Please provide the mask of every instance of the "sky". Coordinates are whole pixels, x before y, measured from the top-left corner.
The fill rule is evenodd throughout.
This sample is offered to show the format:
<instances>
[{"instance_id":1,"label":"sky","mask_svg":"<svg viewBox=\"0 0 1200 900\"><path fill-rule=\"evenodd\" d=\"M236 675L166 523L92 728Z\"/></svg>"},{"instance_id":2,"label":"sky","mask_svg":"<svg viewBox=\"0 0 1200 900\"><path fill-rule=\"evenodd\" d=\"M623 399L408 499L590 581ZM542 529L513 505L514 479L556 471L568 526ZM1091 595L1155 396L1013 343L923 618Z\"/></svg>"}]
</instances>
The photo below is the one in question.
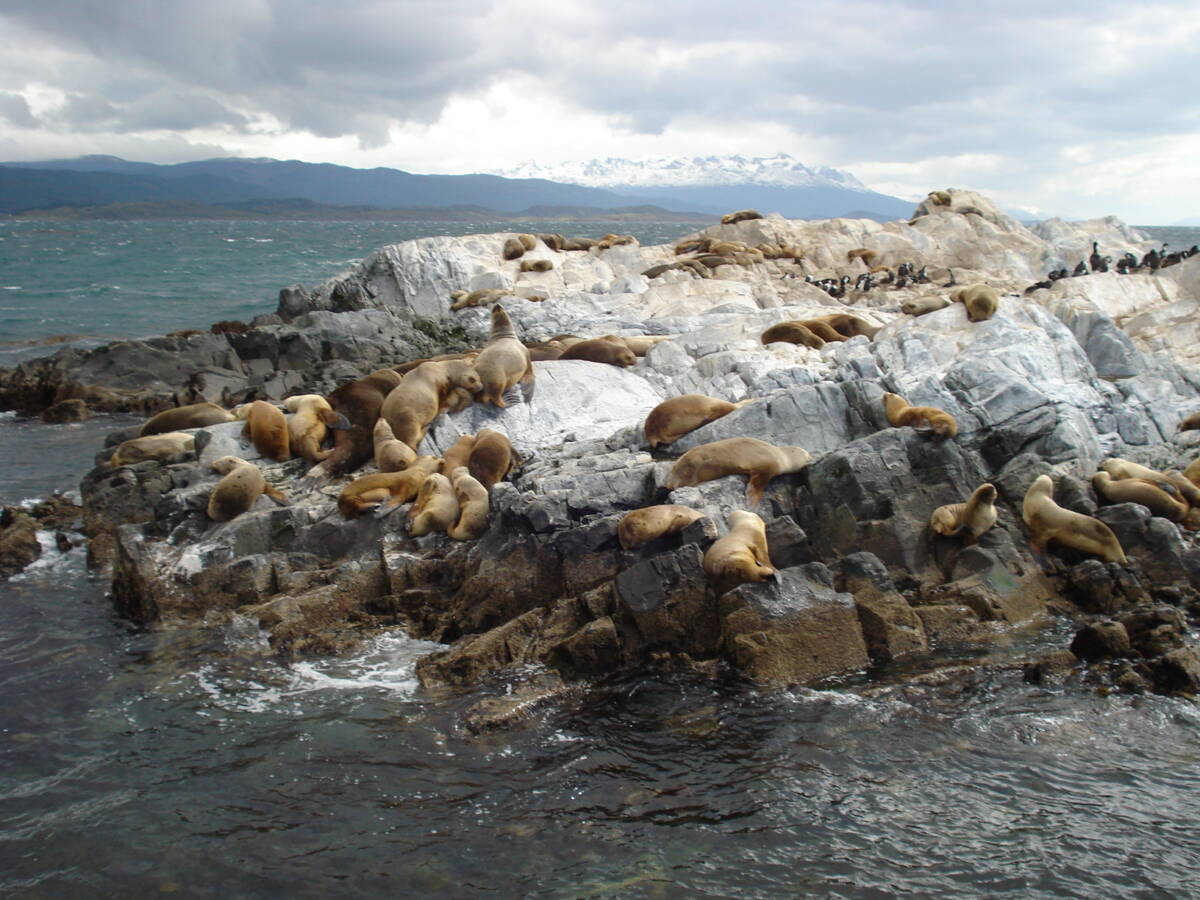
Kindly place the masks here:
<instances>
[{"instance_id":1,"label":"sky","mask_svg":"<svg viewBox=\"0 0 1200 900\"><path fill-rule=\"evenodd\" d=\"M531 159L545 164L608 157L789 154L806 164L847 170L875 190L912 200L944 187L976 189L1007 208L1075 218L1115 215L1132 224L1168 224L1200 216L1200 8L1194 0L1158 3L892 0L888 2L566 0L321 0L0 0L0 161L33 161L99 153L161 164L223 156L268 157L443 174L501 171Z\"/></svg>"}]
</instances>

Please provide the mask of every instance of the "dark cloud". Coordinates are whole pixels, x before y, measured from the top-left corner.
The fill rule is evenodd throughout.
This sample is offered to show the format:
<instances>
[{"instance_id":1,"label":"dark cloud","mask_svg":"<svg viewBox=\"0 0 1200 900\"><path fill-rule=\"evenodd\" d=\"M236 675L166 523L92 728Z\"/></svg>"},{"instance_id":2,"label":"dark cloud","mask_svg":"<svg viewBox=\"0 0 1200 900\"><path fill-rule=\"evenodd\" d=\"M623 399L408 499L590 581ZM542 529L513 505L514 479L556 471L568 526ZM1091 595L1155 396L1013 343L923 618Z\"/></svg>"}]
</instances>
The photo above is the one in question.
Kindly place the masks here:
<instances>
[{"instance_id":1,"label":"dark cloud","mask_svg":"<svg viewBox=\"0 0 1200 900\"><path fill-rule=\"evenodd\" d=\"M14 126L21 128L32 128L36 126L36 122L24 97L18 94L0 91L0 117Z\"/></svg>"}]
</instances>

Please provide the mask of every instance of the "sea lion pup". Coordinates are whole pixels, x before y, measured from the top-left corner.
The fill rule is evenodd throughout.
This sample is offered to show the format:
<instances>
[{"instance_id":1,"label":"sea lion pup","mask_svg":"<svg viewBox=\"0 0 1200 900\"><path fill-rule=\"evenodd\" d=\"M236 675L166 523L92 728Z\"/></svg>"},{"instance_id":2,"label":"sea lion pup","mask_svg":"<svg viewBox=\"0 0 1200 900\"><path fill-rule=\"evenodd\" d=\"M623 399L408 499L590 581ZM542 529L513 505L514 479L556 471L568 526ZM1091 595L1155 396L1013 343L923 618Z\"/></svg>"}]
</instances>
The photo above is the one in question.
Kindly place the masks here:
<instances>
[{"instance_id":1,"label":"sea lion pup","mask_svg":"<svg viewBox=\"0 0 1200 900\"><path fill-rule=\"evenodd\" d=\"M317 463L325 459L332 453L332 449L321 449L329 428L349 428L350 424L344 415L335 412L323 396L315 394L294 395L283 402L284 407L293 414L287 423L291 450L296 455L311 463Z\"/></svg>"},{"instance_id":2,"label":"sea lion pup","mask_svg":"<svg viewBox=\"0 0 1200 900\"><path fill-rule=\"evenodd\" d=\"M856 259L861 259L869 270L872 266L877 255L876 251L866 248L859 247L847 251L846 258L848 263L852 262Z\"/></svg>"},{"instance_id":3,"label":"sea lion pup","mask_svg":"<svg viewBox=\"0 0 1200 900\"><path fill-rule=\"evenodd\" d=\"M657 344L674 339L678 335L637 335L633 336L623 336L619 338L638 358L643 357Z\"/></svg>"},{"instance_id":4,"label":"sea lion pup","mask_svg":"<svg viewBox=\"0 0 1200 900\"><path fill-rule=\"evenodd\" d=\"M456 311L466 308L484 305L497 302L503 297L510 296L510 292L496 288L487 288L470 292L456 291L451 294L452 303L450 309Z\"/></svg>"},{"instance_id":5,"label":"sea lion pup","mask_svg":"<svg viewBox=\"0 0 1200 900\"><path fill-rule=\"evenodd\" d=\"M663 401L648 414L644 424L644 431L650 447L666 446L701 426L724 416L733 410L752 402L758 398L751 398L735 403L700 394L686 394Z\"/></svg>"},{"instance_id":6,"label":"sea lion pup","mask_svg":"<svg viewBox=\"0 0 1200 900\"><path fill-rule=\"evenodd\" d=\"M686 506L675 504L664 504L642 508L626 513L618 523L618 536L622 547L627 550L633 549L667 534L675 533L695 521L704 517L703 513Z\"/></svg>"},{"instance_id":7,"label":"sea lion pup","mask_svg":"<svg viewBox=\"0 0 1200 900\"><path fill-rule=\"evenodd\" d=\"M696 485L730 475L739 474L750 476L747 487L747 499L752 506L759 502L769 481L777 475L799 471L811 462L811 455L801 447L795 446L780 447L758 439L749 437L736 437L704 444L687 451L675 462L668 479L667 486L669 490Z\"/></svg>"},{"instance_id":8,"label":"sea lion pup","mask_svg":"<svg viewBox=\"0 0 1200 900\"><path fill-rule=\"evenodd\" d=\"M391 369L381 369L355 381L340 386L328 395L326 399L333 410L343 415L350 426L333 431L334 451L324 460L308 471L305 481L317 482L355 470L373 456L373 429L380 416L380 410L387 394L401 383L402 376Z\"/></svg>"},{"instance_id":9,"label":"sea lion pup","mask_svg":"<svg viewBox=\"0 0 1200 900\"><path fill-rule=\"evenodd\" d=\"M704 571L719 593L723 593L743 583L764 581L776 575L777 570L770 561L764 523L758 515L744 510L734 510L728 518L729 532L711 545L703 558Z\"/></svg>"},{"instance_id":10,"label":"sea lion pup","mask_svg":"<svg viewBox=\"0 0 1200 900\"><path fill-rule=\"evenodd\" d=\"M181 432L167 432L159 434L135 438L123 442L116 447L109 459L108 464L112 468L139 463L150 460L156 460L186 452L191 452L194 448L194 435Z\"/></svg>"},{"instance_id":11,"label":"sea lion pup","mask_svg":"<svg viewBox=\"0 0 1200 900\"><path fill-rule=\"evenodd\" d=\"M544 272L553 270L554 266L552 261L547 259L539 259L537 260L523 260L520 264L519 271L523 273L530 272Z\"/></svg>"},{"instance_id":12,"label":"sea lion pup","mask_svg":"<svg viewBox=\"0 0 1200 900\"><path fill-rule=\"evenodd\" d=\"M490 503L488 490L473 477L466 468L459 468L451 474L450 479L460 511L457 521L445 530L450 538L461 541L476 539L486 531L488 524Z\"/></svg>"},{"instance_id":13,"label":"sea lion pup","mask_svg":"<svg viewBox=\"0 0 1200 900\"><path fill-rule=\"evenodd\" d=\"M456 441L442 456L442 473L451 477L459 467L467 467L471 452L474 447L476 439L475 435L460 435Z\"/></svg>"},{"instance_id":14,"label":"sea lion pup","mask_svg":"<svg viewBox=\"0 0 1200 900\"><path fill-rule=\"evenodd\" d=\"M224 456L211 463L212 470L223 476L214 488L209 498L207 513L209 519L219 522L228 521L253 507L259 496L265 493L278 504L287 505L288 501L285 495L267 483L257 466L236 456Z\"/></svg>"},{"instance_id":15,"label":"sea lion pup","mask_svg":"<svg viewBox=\"0 0 1200 900\"><path fill-rule=\"evenodd\" d=\"M762 214L753 209L744 209L727 214L721 218L721 224L734 224L743 221L763 218Z\"/></svg>"},{"instance_id":16,"label":"sea lion pup","mask_svg":"<svg viewBox=\"0 0 1200 900\"><path fill-rule=\"evenodd\" d=\"M437 457L422 456L416 458L410 466L401 472L371 474L357 478L344 487L337 499L338 508L345 519L352 519L369 510L374 510L376 516L381 517L386 515L413 499L427 477L438 470L440 463Z\"/></svg>"},{"instance_id":17,"label":"sea lion pup","mask_svg":"<svg viewBox=\"0 0 1200 900\"><path fill-rule=\"evenodd\" d=\"M950 293L950 301L964 303L969 321L974 322L983 321L992 317L998 308L1000 298L998 292L988 285L979 283L957 288Z\"/></svg>"},{"instance_id":18,"label":"sea lion pup","mask_svg":"<svg viewBox=\"0 0 1200 900\"><path fill-rule=\"evenodd\" d=\"M760 340L765 345L776 342L783 342L795 344L802 344L810 348L817 349L824 346L826 341L814 333L799 321L787 321L772 326L762 333Z\"/></svg>"},{"instance_id":19,"label":"sea lion pup","mask_svg":"<svg viewBox=\"0 0 1200 900\"><path fill-rule=\"evenodd\" d=\"M948 207L952 205L952 196L948 191L942 190L931 191L927 195L927 202L931 205L946 206Z\"/></svg>"},{"instance_id":20,"label":"sea lion pup","mask_svg":"<svg viewBox=\"0 0 1200 900\"><path fill-rule=\"evenodd\" d=\"M209 426L234 421L236 416L213 402L201 402L163 411L153 416L144 423L139 432L139 436L150 436L168 432Z\"/></svg>"},{"instance_id":21,"label":"sea lion pup","mask_svg":"<svg viewBox=\"0 0 1200 900\"><path fill-rule=\"evenodd\" d=\"M1183 431L1200 429L1200 412L1196 412L1186 417L1181 421L1177 430L1181 432Z\"/></svg>"},{"instance_id":22,"label":"sea lion pup","mask_svg":"<svg viewBox=\"0 0 1200 900\"><path fill-rule=\"evenodd\" d=\"M911 426L915 428L926 424L933 433L942 438L954 438L957 434L957 423L953 416L938 408L925 406L914 407L909 405L905 399L895 393L884 393L885 410L889 423L894 427Z\"/></svg>"},{"instance_id":23,"label":"sea lion pup","mask_svg":"<svg viewBox=\"0 0 1200 900\"><path fill-rule=\"evenodd\" d=\"M996 488L991 483L984 483L979 486L965 503L948 504L935 509L931 516L930 527L935 533L948 536L958 534L962 535L964 545L970 546L976 544L980 536L992 527L996 522L998 517L994 504L997 494Z\"/></svg>"},{"instance_id":24,"label":"sea lion pup","mask_svg":"<svg viewBox=\"0 0 1200 900\"><path fill-rule=\"evenodd\" d=\"M497 304L491 310L491 332L489 340L475 361L475 369L481 381L481 389L478 397L479 403L488 403L503 408L507 406L503 395L511 387L521 382L527 403L532 394L534 386L534 372L529 351L520 341L509 317L502 306Z\"/></svg>"},{"instance_id":25,"label":"sea lion pup","mask_svg":"<svg viewBox=\"0 0 1200 900\"><path fill-rule=\"evenodd\" d=\"M460 511L454 490L448 478L440 473L432 473L423 482L408 515L410 536L417 537L435 531L446 532L458 519Z\"/></svg>"},{"instance_id":26,"label":"sea lion pup","mask_svg":"<svg viewBox=\"0 0 1200 900\"><path fill-rule=\"evenodd\" d=\"M386 419L395 437L415 450L424 437L428 427L451 403L453 391L458 387L472 394L481 388L482 382L472 363L464 359L424 363L406 374L398 386L388 394L380 409L380 417Z\"/></svg>"},{"instance_id":27,"label":"sea lion pup","mask_svg":"<svg viewBox=\"0 0 1200 900\"><path fill-rule=\"evenodd\" d=\"M1098 495L1109 503L1122 503L1129 502L1141 504L1149 509L1153 515L1162 517L1174 522L1181 522L1188 514L1189 504L1173 497L1154 482L1140 478L1129 478L1115 479L1106 471L1099 471L1093 475L1091 482Z\"/></svg>"},{"instance_id":28,"label":"sea lion pup","mask_svg":"<svg viewBox=\"0 0 1200 900\"><path fill-rule=\"evenodd\" d=\"M837 332L847 338L861 335L873 340L874 336L880 331L882 326L877 326L860 317L843 313L838 313L815 317L809 321L819 321L827 323Z\"/></svg>"},{"instance_id":29,"label":"sea lion pup","mask_svg":"<svg viewBox=\"0 0 1200 900\"><path fill-rule=\"evenodd\" d=\"M605 335L601 337L584 340L569 347L560 355L559 360L582 360L622 367L628 367L636 364L637 356L621 339L611 335Z\"/></svg>"},{"instance_id":30,"label":"sea lion pup","mask_svg":"<svg viewBox=\"0 0 1200 900\"><path fill-rule=\"evenodd\" d=\"M291 458L289 431L286 418L279 408L270 403L259 400L248 404L242 404L234 409L235 416L246 421L243 431L243 436L248 436L255 449L263 456L277 462L281 462Z\"/></svg>"},{"instance_id":31,"label":"sea lion pup","mask_svg":"<svg viewBox=\"0 0 1200 900\"><path fill-rule=\"evenodd\" d=\"M912 316L917 317L949 306L951 301L939 295L929 295L922 297L909 299L902 302L900 308L902 313Z\"/></svg>"},{"instance_id":32,"label":"sea lion pup","mask_svg":"<svg viewBox=\"0 0 1200 900\"><path fill-rule=\"evenodd\" d=\"M374 461L380 473L404 471L417 457L416 452L402 441L396 439L386 418L380 418L373 429L374 447Z\"/></svg>"},{"instance_id":33,"label":"sea lion pup","mask_svg":"<svg viewBox=\"0 0 1200 900\"><path fill-rule=\"evenodd\" d=\"M1023 520L1031 532L1031 542L1035 549L1043 552L1051 540L1084 552L1100 555L1108 562L1127 563L1127 559L1119 542L1109 527L1098 519L1062 508L1053 501L1053 483L1049 475L1041 475L1029 487L1023 501Z\"/></svg>"},{"instance_id":34,"label":"sea lion pup","mask_svg":"<svg viewBox=\"0 0 1200 900\"><path fill-rule=\"evenodd\" d=\"M513 469L519 467L522 461L506 435L491 429L483 428L478 431L468 458L467 467L470 475L482 484L489 491L498 482L505 479Z\"/></svg>"}]
</instances>

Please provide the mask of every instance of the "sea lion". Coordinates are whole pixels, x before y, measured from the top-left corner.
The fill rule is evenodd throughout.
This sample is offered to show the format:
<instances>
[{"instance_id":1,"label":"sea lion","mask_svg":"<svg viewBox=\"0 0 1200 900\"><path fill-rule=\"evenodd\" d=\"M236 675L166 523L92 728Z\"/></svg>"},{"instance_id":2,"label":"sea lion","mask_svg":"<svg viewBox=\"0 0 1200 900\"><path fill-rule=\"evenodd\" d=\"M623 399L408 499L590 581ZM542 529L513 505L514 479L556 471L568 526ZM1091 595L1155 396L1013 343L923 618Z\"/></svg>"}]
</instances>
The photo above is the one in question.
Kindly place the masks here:
<instances>
[{"instance_id":1,"label":"sea lion","mask_svg":"<svg viewBox=\"0 0 1200 900\"><path fill-rule=\"evenodd\" d=\"M846 258L848 263L852 262L856 259L861 259L868 269L872 266L877 255L876 251L866 248L859 247L847 251Z\"/></svg>"},{"instance_id":2,"label":"sea lion","mask_svg":"<svg viewBox=\"0 0 1200 900\"><path fill-rule=\"evenodd\" d=\"M490 500L488 490L464 468L460 467L452 473L450 479L460 510L458 520L447 529L447 534L453 539L462 541L476 539L486 531L488 524Z\"/></svg>"},{"instance_id":3,"label":"sea lion","mask_svg":"<svg viewBox=\"0 0 1200 900\"><path fill-rule=\"evenodd\" d=\"M921 297L909 299L902 302L900 308L902 313L912 316L917 317L949 306L951 301L939 295L929 295Z\"/></svg>"},{"instance_id":4,"label":"sea lion","mask_svg":"<svg viewBox=\"0 0 1200 900\"><path fill-rule=\"evenodd\" d=\"M556 360L560 358L565 348L556 342L547 342L536 344L526 344L530 354L531 362Z\"/></svg>"},{"instance_id":5,"label":"sea lion","mask_svg":"<svg viewBox=\"0 0 1200 900\"><path fill-rule=\"evenodd\" d=\"M211 463L212 470L223 476L210 494L207 510L208 519L219 522L228 521L253 507L259 496L265 493L278 504L287 505L288 501L285 495L267 483L257 466L236 456L224 456Z\"/></svg>"},{"instance_id":6,"label":"sea lion","mask_svg":"<svg viewBox=\"0 0 1200 900\"><path fill-rule=\"evenodd\" d=\"M552 234L545 234L539 233L534 236L545 244L550 249L557 252L563 251L566 240L561 234L554 233Z\"/></svg>"},{"instance_id":7,"label":"sea lion","mask_svg":"<svg viewBox=\"0 0 1200 900\"><path fill-rule=\"evenodd\" d=\"M568 360L575 359L607 364L620 367L628 367L636 364L638 356L620 339L610 334L600 337L582 341L567 348L560 356L559 360Z\"/></svg>"},{"instance_id":8,"label":"sea lion","mask_svg":"<svg viewBox=\"0 0 1200 900\"><path fill-rule=\"evenodd\" d=\"M845 338L849 338L861 335L873 340L874 336L881 330L881 326L876 326L861 317L842 313L820 316L804 322L817 321L826 323Z\"/></svg>"},{"instance_id":9,"label":"sea lion","mask_svg":"<svg viewBox=\"0 0 1200 900\"><path fill-rule=\"evenodd\" d=\"M511 296L511 292L495 288L487 288L469 292L456 291L450 296L453 301L450 308L452 312L466 308L491 304L497 302L505 296Z\"/></svg>"},{"instance_id":10,"label":"sea lion","mask_svg":"<svg viewBox=\"0 0 1200 900\"><path fill-rule=\"evenodd\" d=\"M618 523L618 536L622 547L628 551L667 534L675 533L698 519L703 518L705 514L686 506L675 504L664 504L642 508L626 513Z\"/></svg>"},{"instance_id":11,"label":"sea lion","mask_svg":"<svg viewBox=\"0 0 1200 900\"><path fill-rule=\"evenodd\" d=\"M1188 515L1189 504L1173 497L1152 481L1136 477L1116 479L1106 471L1099 471L1093 475L1091 482L1098 495L1109 503L1122 503L1129 502L1141 504L1149 509L1153 515L1162 517L1174 522L1181 522Z\"/></svg>"},{"instance_id":12,"label":"sea lion","mask_svg":"<svg viewBox=\"0 0 1200 900\"><path fill-rule=\"evenodd\" d=\"M502 249L502 258L507 261L515 260L523 256L527 249L533 249L526 247L524 243L517 237L512 237L505 240Z\"/></svg>"},{"instance_id":13,"label":"sea lion","mask_svg":"<svg viewBox=\"0 0 1200 900\"><path fill-rule=\"evenodd\" d=\"M395 437L415 450L432 422L449 407L454 389L460 388L469 393L478 392L484 383L471 362L463 360L424 363L405 375L399 385L388 394L380 409L380 417L386 419Z\"/></svg>"},{"instance_id":14,"label":"sea lion","mask_svg":"<svg viewBox=\"0 0 1200 900\"><path fill-rule=\"evenodd\" d=\"M554 266L552 261L547 259L538 259L536 260L523 260L520 264L519 271L523 273L532 272L544 272L553 270Z\"/></svg>"},{"instance_id":15,"label":"sea lion","mask_svg":"<svg viewBox=\"0 0 1200 900\"><path fill-rule=\"evenodd\" d=\"M1200 486L1200 457L1190 463L1183 471L1183 475L1195 485Z\"/></svg>"},{"instance_id":16,"label":"sea lion","mask_svg":"<svg viewBox=\"0 0 1200 900\"><path fill-rule=\"evenodd\" d=\"M400 472L370 474L356 479L344 487L337 499L338 509L346 519L356 518L365 511L373 508L377 517L385 516L414 498L427 477L438 470L440 463L436 457L423 456L415 459L409 467Z\"/></svg>"},{"instance_id":17,"label":"sea lion","mask_svg":"<svg viewBox=\"0 0 1200 900\"><path fill-rule=\"evenodd\" d=\"M721 219L721 224L735 224L744 221L763 218L762 214L753 209L744 209L724 215Z\"/></svg>"},{"instance_id":18,"label":"sea lion","mask_svg":"<svg viewBox=\"0 0 1200 900\"><path fill-rule=\"evenodd\" d=\"M798 324L802 325L818 337L827 343L832 342L843 342L849 339L839 332L828 323L819 319L807 319L805 320L798 320Z\"/></svg>"},{"instance_id":19,"label":"sea lion","mask_svg":"<svg viewBox=\"0 0 1200 900\"><path fill-rule=\"evenodd\" d=\"M785 342L795 344L802 344L810 348L817 349L824 346L826 342L799 321L786 321L772 326L762 333L760 340L765 345L775 342Z\"/></svg>"},{"instance_id":20,"label":"sea lion","mask_svg":"<svg viewBox=\"0 0 1200 900\"><path fill-rule=\"evenodd\" d=\"M1155 483L1166 482L1191 506L1200 508L1200 489L1184 474L1176 470L1160 471L1120 458L1108 458L1101 464L1101 468L1109 473L1114 479L1141 478Z\"/></svg>"},{"instance_id":21,"label":"sea lion","mask_svg":"<svg viewBox=\"0 0 1200 900\"><path fill-rule=\"evenodd\" d=\"M953 416L938 408L925 406L914 407L909 405L905 399L895 393L884 393L885 413L890 424L895 427L911 426L915 428L926 423L932 432L942 438L954 438L957 433L957 423Z\"/></svg>"},{"instance_id":22,"label":"sea lion","mask_svg":"<svg viewBox=\"0 0 1200 900\"><path fill-rule=\"evenodd\" d=\"M526 233L520 233L516 235L516 239L521 243L526 252L532 251L536 247L538 239L532 234Z\"/></svg>"},{"instance_id":23,"label":"sea lion","mask_svg":"<svg viewBox=\"0 0 1200 900\"><path fill-rule=\"evenodd\" d=\"M478 431L468 458L467 466L469 473L489 491L498 482L505 479L512 470L521 465L521 457L514 449L506 435L491 429L483 428Z\"/></svg>"},{"instance_id":24,"label":"sea lion","mask_svg":"<svg viewBox=\"0 0 1200 900\"><path fill-rule=\"evenodd\" d=\"M379 472L384 473L403 471L417 458L416 452L408 445L396 438L387 420L381 417L377 422L373 430L374 448L374 460Z\"/></svg>"},{"instance_id":25,"label":"sea lion","mask_svg":"<svg viewBox=\"0 0 1200 900\"><path fill-rule=\"evenodd\" d=\"M951 301L964 303L969 321L974 322L980 322L991 318L998 308L1000 299L999 293L989 285L979 283L957 288L950 293Z\"/></svg>"},{"instance_id":26,"label":"sea lion","mask_svg":"<svg viewBox=\"0 0 1200 900\"><path fill-rule=\"evenodd\" d=\"M566 251L585 251L590 250L598 242L594 239L582 237L573 237L565 239L562 249Z\"/></svg>"},{"instance_id":27,"label":"sea lion","mask_svg":"<svg viewBox=\"0 0 1200 900\"><path fill-rule=\"evenodd\" d=\"M243 435L248 437L255 448L262 456L280 463L291 458L289 431L286 418L279 408L270 403L260 400L237 406L233 413L240 419L245 420Z\"/></svg>"},{"instance_id":28,"label":"sea lion","mask_svg":"<svg viewBox=\"0 0 1200 900\"><path fill-rule=\"evenodd\" d=\"M952 203L952 196L948 191L942 190L936 190L927 193L927 202L931 205L945 206L949 207Z\"/></svg>"},{"instance_id":29,"label":"sea lion","mask_svg":"<svg viewBox=\"0 0 1200 900\"><path fill-rule=\"evenodd\" d=\"M707 253L725 256L732 256L737 253L744 252L747 250L747 245L740 241L718 240L710 243Z\"/></svg>"},{"instance_id":30,"label":"sea lion","mask_svg":"<svg viewBox=\"0 0 1200 900\"><path fill-rule=\"evenodd\" d=\"M666 446L701 426L724 416L733 410L752 402L757 398L751 398L735 403L700 394L687 394L665 400L649 412L644 424L644 431L650 447Z\"/></svg>"},{"instance_id":31,"label":"sea lion","mask_svg":"<svg viewBox=\"0 0 1200 900\"><path fill-rule=\"evenodd\" d=\"M719 593L723 593L742 583L751 582L762 582L778 574L770 559L763 520L756 514L742 510L734 510L728 518L729 532L711 545L703 557L704 571Z\"/></svg>"},{"instance_id":32,"label":"sea lion","mask_svg":"<svg viewBox=\"0 0 1200 900\"><path fill-rule=\"evenodd\" d=\"M475 444L476 439L475 435L460 435L456 442L442 455L442 472L451 478L457 469L468 465L471 452Z\"/></svg>"},{"instance_id":33,"label":"sea lion","mask_svg":"<svg viewBox=\"0 0 1200 900\"><path fill-rule=\"evenodd\" d=\"M338 429L350 428L350 424L346 417L332 409L325 397L315 394L305 394L286 398L283 402L284 407L294 415L287 421L290 447L293 453L311 463L317 463L325 459L332 453L332 449L321 449L329 428Z\"/></svg>"},{"instance_id":34,"label":"sea lion","mask_svg":"<svg viewBox=\"0 0 1200 900\"><path fill-rule=\"evenodd\" d=\"M560 345L565 349L586 339L570 333L560 333L549 338L548 342L556 343Z\"/></svg>"},{"instance_id":35,"label":"sea lion","mask_svg":"<svg viewBox=\"0 0 1200 900\"><path fill-rule=\"evenodd\" d=\"M1035 549L1043 552L1051 540L1084 552L1100 555L1108 562L1127 563L1127 559L1119 542L1109 527L1100 520L1062 508L1053 501L1053 483L1049 475L1041 475L1029 487L1023 501L1023 520L1031 532L1031 542Z\"/></svg>"},{"instance_id":36,"label":"sea lion","mask_svg":"<svg viewBox=\"0 0 1200 900\"><path fill-rule=\"evenodd\" d=\"M931 516L930 527L936 534L949 535L962 534L963 544L968 546L976 544L980 536L992 527L996 522L998 517L994 504L997 494L996 488L991 483L984 483L979 486L965 503L948 504L937 508Z\"/></svg>"},{"instance_id":37,"label":"sea lion","mask_svg":"<svg viewBox=\"0 0 1200 900\"><path fill-rule=\"evenodd\" d=\"M167 432L148 436L135 438L123 442L116 447L109 459L108 465L113 468L125 465L130 465L150 460L156 460L182 453L194 451L194 435L181 432Z\"/></svg>"},{"instance_id":38,"label":"sea lion","mask_svg":"<svg viewBox=\"0 0 1200 900\"><path fill-rule=\"evenodd\" d=\"M144 423L139 432L139 436L150 436L172 431L204 427L236 420L236 416L218 405L210 402L201 402L163 411L153 416Z\"/></svg>"},{"instance_id":39,"label":"sea lion","mask_svg":"<svg viewBox=\"0 0 1200 900\"><path fill-rule=\"evenodd\" d=\"M1178 431L1196 430L1200 428L1200 412L1196 412L1184 418L1179 424Z\"/></svg>"},{"instance_id":40,"label":"sea lion","mask_svg":"<svg viewBox=\"0 0 1200 900\"><path fill-rule=\"evenodd\" d=\"M598 250L605 250L616 246L629 245L638 245L638 239L632 235L625 235L607 234L595 245Z\"/></svg>"},{"instance_id":41,"label":"sea lion","mask_svg":"<svg viewBox=\"0 0 1200 900\"><path fill-rule=\"evenodd\" d=\"M380 410L385 398L402 380L402 376L391 369L381 369L355 381L340 386L326 397L332 410L343 415L350 427L333 431L334 449L328 457L309 470L305 480L315 482L342 475L358 468L373 456L373 429L380 416Z\"/></svg>"},{"instance_id":42,"label":"sea lion","mask_svg":"<svg viewBox=\"0 0 1200 900\"><path fill-rule=\"evenodd\" d=\"M634 336L621 336L620 340L638 357L643 357L655 346L660 343L674 339L678 335L636 335Z\"/></svg>"},{"instance_id":43,"label":"sea lion","mask_svg":"<svg viewBox=\"0 0 1200 900\"><path fill-rule=\"evenodd\" d=\"M676 255L682 255L695 252L698 253L707 251L712 242L709 238L696 237L683 240L674 246L674 251Z\"/></svg>"},{"instance_id":44,"label":"sea lion","mask_svg":"<svg viewBox=\"0 0 1200 900\"><path fill-rule=\"evenodd\" d=\"M749 437L735 437L704 444L686 451L674 464L666 484L669 490L696 485L733 474L748 475L747 496L750 505L757 505L769 481L777 475L797 472L811 462L811 455L801 447L795 446L780 447L758 439Z\"/></svg>"},{"instance_id":45,"label":"sea lion","mask_svg":"<svg viewBox=\"0 0 1200 900\"><path fill-rule=\"evenodd\" d=\"M478 350L472 350L441 354L431 357L420 358L392 366L393 370L401 375L404 375L426 362L439 362L455 360L473 360L478 354Z\"/></svg>"},{"instance_id":46,"label":"sea lion","mask_svg":"<svg viewBox=\"0 0 1200 900\"><path fill-rule=\"evenodd\" d=\"M503 408L507 406L503 396L509 388L521 382L527 403L534 389L534 372L529 351L520 341L509 317L502 306L497 304L491 310L491 334L488 342L475 361L475 369L482 383L478 401Z\"/></svg>"},{"instance_id":47,"label":"sea lion","mask_svg":"<svg viewBox=\"0 0 1200 900\"><path fill-rule=\"evenodd\" d=\"M458 519L460 511L454 490L448 478L440 473L432 473L423 482L408 515L410 536L417 537L435 531L446 532Z\"/></svg>"}]
</instances>

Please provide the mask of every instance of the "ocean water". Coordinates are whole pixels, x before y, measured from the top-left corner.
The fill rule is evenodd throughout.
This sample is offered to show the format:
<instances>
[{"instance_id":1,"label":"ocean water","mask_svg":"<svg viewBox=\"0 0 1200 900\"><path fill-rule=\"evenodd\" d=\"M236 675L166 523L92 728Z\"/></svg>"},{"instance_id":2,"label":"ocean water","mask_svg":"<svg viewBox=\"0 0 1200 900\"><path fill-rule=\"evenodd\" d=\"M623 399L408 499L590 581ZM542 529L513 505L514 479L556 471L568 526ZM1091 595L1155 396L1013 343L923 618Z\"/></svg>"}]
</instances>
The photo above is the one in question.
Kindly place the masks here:
<instances>
[{"instance_id":1,"label":"ocean water","mask_svg":"<svg viewBox=\"0 0 1200 900\"><path fill-rule=\"evenodd\" d=\"M0 587L0 897L326 897L355 896L610 898L645 897L1187 897L1200 885L1200 708L1179 698L1109 696L1025 684L1010 660L1032 648L1065 646L1070 625L1007 633L984 660L966 648L920 665L943 676L916 684L900 669L879 670L813 690L761 691L737 682L633 674L597 682L501 731L476 736L463 727L463 714L475 701L507 691L505 682L464 693L425 693L415 682L413 663L434 646L394 632L378 636L347 657L282 665L272 658L252 622L239 620L218 628L136 629L114 613L104 581L86 571L82 546L60 554L47 534L44 558ZM78 425L51 426L0 415L1 503L13 503L75 486L108 432L132 421L104 416ZM274 285L322 278L296 275L299 263Z\"/></svg>"}]
</instances>

